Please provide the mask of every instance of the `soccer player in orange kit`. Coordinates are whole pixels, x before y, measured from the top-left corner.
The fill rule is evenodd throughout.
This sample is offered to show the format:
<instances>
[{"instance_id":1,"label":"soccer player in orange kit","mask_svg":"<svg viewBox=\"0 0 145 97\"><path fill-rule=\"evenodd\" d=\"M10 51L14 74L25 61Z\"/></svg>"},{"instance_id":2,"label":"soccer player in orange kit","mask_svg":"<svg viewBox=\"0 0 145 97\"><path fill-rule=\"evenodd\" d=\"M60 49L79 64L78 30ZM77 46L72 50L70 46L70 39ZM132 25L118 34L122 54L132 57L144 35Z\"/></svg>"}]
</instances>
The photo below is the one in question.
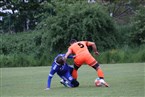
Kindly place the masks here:
<instances>
[{"instance_id":1,"label":"soccer player in orange kit","mask_svg":"<svg viewBox=\"0 0 145 97\"><path fill-rule=\"evenodd\" d=\"M67 53L66 51L65 59L65 61L70 54L75 54L74 63L74 67L72 75L76 80L78 76L77 71L82 64L86 64L90 66L96 70L97 74L100 79L101 82L104 86L109 87L109 86L104 80L104 74L102 70L103 69L101 69L99 64L96 60L91 54L88 49L89 45L90 46L92 47L95 54L95 55L99 55L99 51L98 53L97 48L94 42L84 41L78 41L74 39L73 38L70 42L70 48L69 46Z\"/></svg>"}]
</instances>

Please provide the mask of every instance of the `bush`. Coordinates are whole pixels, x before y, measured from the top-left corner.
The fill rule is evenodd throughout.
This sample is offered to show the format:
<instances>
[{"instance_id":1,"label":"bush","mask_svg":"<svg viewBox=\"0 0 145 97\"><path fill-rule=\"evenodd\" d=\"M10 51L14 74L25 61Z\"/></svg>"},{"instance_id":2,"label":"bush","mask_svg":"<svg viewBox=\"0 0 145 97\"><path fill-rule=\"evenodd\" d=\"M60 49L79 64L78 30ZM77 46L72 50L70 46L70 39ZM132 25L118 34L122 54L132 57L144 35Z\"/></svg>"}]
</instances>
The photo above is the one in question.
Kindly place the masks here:
<instances>
[{"instance_id":1,"label":"bush","mask_svg":"<svg viewBox=\"0 0 145 97\"><path fill-rule=\"evenodd\" d=\"M102 63L130 63L141 62L145 62L145 45L142 45L142 46L134 48L134 49L129 47L125 47L121 49L114 49L106 51L100 54L100 56L98 58L99 62Z\"/></svg>"},{"instance_id":2,"label":"bush","mask_svg":"<svg viewBox=\"0 0 145 97\"><path fill-rule=\"evenodd\" d=\"M47 29L48 32L51 33L51 43L50 47L52 50L53 51L62 51L66 50L66 45L70 45L69 44L70 39L75 38L79 40L87 40L96 42L96 43L98 47L101 51L108 49L113 48L117 45L117 36L118 38L116 31L112 18L106 13L105 8L104 8L96 3L97 4L90 4L81 2L81 3L78 2L74 4L67 4L61 3L59 2L56 7L56 9L57 15L55 16L49 17L40 23L37 27L37 29Z\"/></svg>"},{"instance_id":3,"label":"bush","mask_svg":"<svg viewBox=\"0 0 145 97\"><path fill-rule=\"evenodd\" d=\"M18 54L20 55L6 55L8 56L4 55L1 55L0 58L1 62L0 60L1 67L21 67L24 66L22 67L31 66L36 66L38 62L38 61L33 58L33 56L29 56L22 54Z\"/></svg>"},{"instance_id":4,"label":"bush","mask_svg":"<svg viewBox=\"0 0 145 97\"><path fill-rule=\"evenodd\" d=\"M140 6L139 10L136 11L136 15L134 19L133 17L133 28L134 28L130 36L130 41L131 39L132 44L140 45L145 44L145 7L144 6Z\"/></svg>"},{"instance_id":5,"label":"bush","mask_svg":"<svg viewBox=\"0 0 145 97\"><path fill-rule=\"evenodd\" d=\"M2 66L2 67L25 66L35 66L50 65L46 62L52 62L52 60L53 54L52 56L48 56L50 53L49 45L49 41L50 41L48 36L50 35L45 33L42 31L44 30L40 31L41 30L37 31L29 32L14 34L2 34L1 37L1 44L0 48L1 60L0 59Z\"/></svg>"},{"instance_id":6,"label":"bush","mask_svg":"<svg viewBox=\"0 0 145 97\"><path fill-rule=\"evenodd\" d=\"M105 63L136 62L144 62L145 52L143 48L138 48L134 49L127 47L121 49L117 49L117 47L121 47L125 44L127 45L129 40L127 31L128 32L132 31L129 29L133 26L131 25L118 27L118 33L116 30L114 23L112 19L105 10L107 10L105 8L101 6L96 3L94 4L90 4L82 2L72 3L71 1L69 4L65 4L61 2L53 2L53 7L55 7L55 10L56 14L47 18L43 18L45 19L37 26L36 30L28 32L11 34L1 34L0 37L0 44L1 42L0 51L0 61L1 67L25 66L38 66L51 65L52 62L55 56L59 53L66 52L70 39L75 38L79 40L83 40L94 41L97 45L97 47L101 52L104 51L98 58L98 59L101 63ZM139 29L137 29L142 36L145 36L144 34L144 25L142 25L142 19L143 19L144 22L144 18L139 18L140 20L138 28L143 26L143 28ZM138 39L138 34L134 34L131 39ZM142 45L144 42L143 38L141 38ZM141 14L139 17L142 16Z\"/></svg>"}]
</instances>

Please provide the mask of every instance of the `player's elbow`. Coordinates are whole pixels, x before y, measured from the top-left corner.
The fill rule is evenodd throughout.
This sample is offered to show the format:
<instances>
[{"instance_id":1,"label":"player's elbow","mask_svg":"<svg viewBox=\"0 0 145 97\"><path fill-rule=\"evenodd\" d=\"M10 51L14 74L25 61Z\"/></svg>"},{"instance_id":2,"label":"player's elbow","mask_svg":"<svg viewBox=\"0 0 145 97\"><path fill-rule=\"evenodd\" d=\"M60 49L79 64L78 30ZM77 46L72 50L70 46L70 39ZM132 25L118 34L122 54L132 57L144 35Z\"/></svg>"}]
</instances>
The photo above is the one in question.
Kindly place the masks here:
<instances>
[{"instance_id":1,"label":"player's elbow","mask_svg":"<svg viewBox=\"0 0 145 97\"><path fill-rule=\"evenodd\" d=\"M92 46L92 48L96 47L96 44L93 42L91 46Z\"/></svg>"}]
</instances>

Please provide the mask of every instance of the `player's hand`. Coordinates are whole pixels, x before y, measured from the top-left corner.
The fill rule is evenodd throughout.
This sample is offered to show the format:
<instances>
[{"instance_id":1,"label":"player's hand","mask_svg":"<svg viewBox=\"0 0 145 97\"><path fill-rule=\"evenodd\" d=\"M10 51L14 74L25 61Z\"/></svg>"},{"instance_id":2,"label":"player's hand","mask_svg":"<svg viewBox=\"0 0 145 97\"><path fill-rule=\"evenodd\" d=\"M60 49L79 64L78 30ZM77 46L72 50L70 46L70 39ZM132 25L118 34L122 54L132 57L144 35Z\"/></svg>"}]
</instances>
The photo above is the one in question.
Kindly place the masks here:
<instances>
[{"instance_id":1,"label":"player's hand","mask_svg":"<svg viewBox=\"0 0 145 97\"><path fill-rule=\"evenodd\" d=\"M66 63L67 57L65 55L64 59L64 63Z\"/></svg>"},{"instance_id":2,"label":"player's hand","mask_svg":"<svg viewBox=\"0 0 145 97\"><path fill-rule=\"evenodd\" d=\"M74 55L73 58L74 60L76 57L76 55Z\"/></svg>"},{"instance_id":3,"label":"player's hand","mask_svg":"<svg viewBox=\"0 0 145 97\"><path fill-rule=\"evenodd\" d=\"M98 57L99 53L97 50L95 53L94 51L95 55L97 55Z\"/></svg>"},{"instance_id":4,"label":"player's hand","mask_svg":"<svg viewBox=\"0 0 145 97\"><path fill-rule=\"evenodd\" d=\"M64 63L66 63L66 59L67 60L64 56Z\"/></svg>"},{"instance_id":5,"label":"player's hand","mask_svg":"<svg viewBox=\"0 0 145 97\"><path fill-rule=\"evenodd\" d=\"M50 88L45 88L47 89L43 89L46 90L50 90Z\"/></svg>"}]
</instances>

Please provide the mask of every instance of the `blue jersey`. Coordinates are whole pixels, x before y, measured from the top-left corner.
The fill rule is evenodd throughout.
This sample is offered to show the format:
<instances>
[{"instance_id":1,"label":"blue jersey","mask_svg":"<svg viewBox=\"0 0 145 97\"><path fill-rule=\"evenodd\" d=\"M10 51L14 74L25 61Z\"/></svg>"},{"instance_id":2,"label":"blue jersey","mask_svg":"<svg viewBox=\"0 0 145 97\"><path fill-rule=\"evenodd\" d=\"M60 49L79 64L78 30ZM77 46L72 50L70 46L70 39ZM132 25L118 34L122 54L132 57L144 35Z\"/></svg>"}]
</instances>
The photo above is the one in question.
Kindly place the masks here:
<instances>
[{"instance_id":1,"label":"blue jersey","mask_svg":"<svg viewBox=\"0 0 145 97\"><path fill-rule=\"evenodd\" d=\"M70 78L71 74L70 76L70 70L71 72L73 68L66 63L63 65L59 65L56 61L57 57L60 56L64 57L66 55L64 54L60 54L56 56L52 65L48 78L47 84L47 88L50 88L51 82L51 80L55 73L56 73L62 78L65 76ZM73 56L69 56L68 58L73 58Z\"/></svg>"}]
</instances>

